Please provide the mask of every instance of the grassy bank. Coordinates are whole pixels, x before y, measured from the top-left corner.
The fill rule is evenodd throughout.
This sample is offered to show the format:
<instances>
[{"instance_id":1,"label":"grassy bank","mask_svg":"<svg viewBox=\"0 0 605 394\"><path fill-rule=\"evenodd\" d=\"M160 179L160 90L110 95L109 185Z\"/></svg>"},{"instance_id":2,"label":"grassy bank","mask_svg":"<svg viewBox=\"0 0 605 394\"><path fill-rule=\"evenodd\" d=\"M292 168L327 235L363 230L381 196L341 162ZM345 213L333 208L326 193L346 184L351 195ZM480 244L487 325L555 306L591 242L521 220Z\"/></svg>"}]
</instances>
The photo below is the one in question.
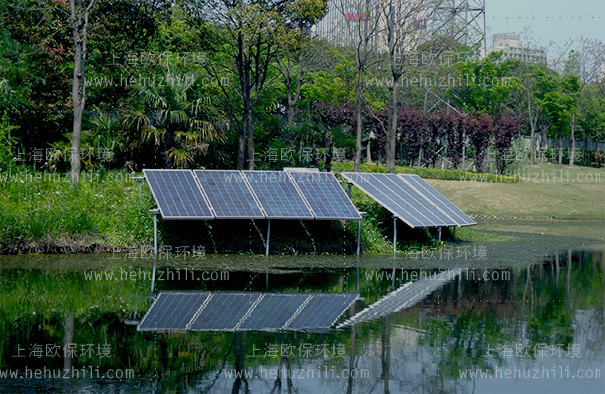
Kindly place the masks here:
<instances>
[{"instance_id":1,"label":"grassy bank","mask_svg":"<svg viewBox=\"0 0 605 394\"><path fill-rule=\"evenodd\" d=\"M428 182L465 212L486 217L509 218L526 218L572 220L605 220L605 169L585 167L563 167L562 177L557 176L557 165L541 164L536 166L527 167L519 173L520 182L515 183L505 182L493 183L480 177L459 181L429 179Z\"/></svg>"},{"instance_id":2,"label":"grassy bank","mask_svg":"<svg viewBox=\"0 0 605 394\"><path fill-rule=\"evenodd\" d=\"M141 205L136 182L130 180L131 174L117 171L100 174L83 174L80 187L74 190L64 175L22 172L8 177L0 175L0 254L23 253L59 253L129 250L151 247L153 238L152 216L146 211L155 206L150 193L144 184ZM527 169L516 177L514 182L490 175L442 170L399 167L397 172L418 173L466 213L494 217L506 217L605 220L605 204L603 198L605 170L590 168L564 168L563 178L554 178L555 165L543 165ZM203 246L207 253L264 253L266 221L236 221L201 221L159 222L160 244L186 247ZM356 247L357 222L332 221L276 221L272 225L271 254L353 254ZM360 190L353 188L352 200L360 211L367 212L362 225L362 240L364 253L383 254L392 252L392 216ZM427 230L417 231L399 225L398 250L421 246L440 247L442 243L433 239ZM498 240L473 229L457 232L460 239ZM335 171L349 171L351 163L335 163ZM363 165L362 171L385 172L383 167Z\"/></svg>"}]
</instances>

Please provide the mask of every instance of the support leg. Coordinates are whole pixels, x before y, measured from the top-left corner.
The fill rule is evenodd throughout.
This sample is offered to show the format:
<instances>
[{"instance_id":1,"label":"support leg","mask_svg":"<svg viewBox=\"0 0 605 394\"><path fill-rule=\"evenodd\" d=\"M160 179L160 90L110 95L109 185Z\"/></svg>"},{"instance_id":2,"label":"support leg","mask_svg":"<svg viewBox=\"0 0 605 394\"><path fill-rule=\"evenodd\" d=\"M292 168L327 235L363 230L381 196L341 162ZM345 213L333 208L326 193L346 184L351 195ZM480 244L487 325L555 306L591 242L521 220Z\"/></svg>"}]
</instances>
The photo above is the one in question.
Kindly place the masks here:
<instances>
[{"instance_id":1,"label":"support leg","mask_svg":"<svg viewBox=\"0 0 605 394\"><path fill-rule=\"evenodd\" d=\"M440 227L438 227L438 240L441 241L442 237L442 228Z\"/></svg>"},{"instance_id":2,"label":"support leg","mask_svg":"<svg viewBox=\"0 0 605 394\"><path fill-rule=\"evenodd\" d=\"M393 252L394 258L396 254L397 234L397 217L395 216L393 216L394 235L393 236Z\"/></svg>"},{"instance_id":3,"label":"support leg","mask_svg":"<svg viewBox=\"0 0 605 394\"><path fill-rule=\"evenodd\" d=\"M360 254L360 242L361 224L361 220L359 220L358 223L357 240L357 247L356 254L359 258Z\"/></svg>"},{"instance_id":4,"label":"support leg","mask_svg":"<svg viewBox=\"0 0 605 394\"><path fill-rule=\"evenodd\" d=\"M154 213L153 216L154 234L154 256L157 257L158 250L157 243L157 213Z\"/></svg>"},{"instance_id":5,"label":"support leg","mask_svg":"<svg viewBox=\"0 0 605 394\"><path fill-rule=\"evenodd\" d=\"M456 228L454 225L453 230L453 241L456 241Z\"/></svg>"},{"instance_id":6,"label":"support leg","mask_svg":"<svg viewBox=\"0 0 605 394\"><path fill-rule=\"evenodd\" d=\"M270 234L270 219L268 219L267 229L266 246L266 250L265 254L267 258L269 254Z\"/></svg>"}]
</instances>

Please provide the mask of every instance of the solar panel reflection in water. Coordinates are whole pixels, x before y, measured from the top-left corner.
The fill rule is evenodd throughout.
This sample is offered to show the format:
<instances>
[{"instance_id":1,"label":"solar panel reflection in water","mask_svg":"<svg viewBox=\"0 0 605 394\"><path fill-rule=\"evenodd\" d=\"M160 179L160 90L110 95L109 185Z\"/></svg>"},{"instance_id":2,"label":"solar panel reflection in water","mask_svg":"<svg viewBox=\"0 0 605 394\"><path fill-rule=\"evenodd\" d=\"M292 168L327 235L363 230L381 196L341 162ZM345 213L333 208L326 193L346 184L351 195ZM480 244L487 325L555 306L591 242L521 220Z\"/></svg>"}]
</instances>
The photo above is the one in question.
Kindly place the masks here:
<instances>
[{"instance_id":1,"label":"solar panel reflection in water","mask_svg":"<svg viewBox=\"0 0 605 394\"><path fill-rule=\"evenodd\" d=\"M148 185L157 203L163 219L212 219L214 218L208 205L190 170L146 170L142 170L147 180Z\"/></svg>"},{"instance_id":2,"label":"solar panel reflection in water","mask_svg":"<svg viewBox=\"0 0 605 394\"><path fill-rule=\"evenodd\" d=\"M260 296L259 294L231 293L213 293L208 302L189 326L191 330L219 330L233 330L241 319L245 316Z\"/></svg>"},{"instance_id":3,"label":"solar panel reflection in water","mask_svg":"<svg viewBox=\"0 0 605 394\"><path fill-rule=\"evenodd\" d=\"M331 327L335 322L350 306L358 297L356 294L314 294L305 307L289 324L288 328L293 330L302 329L311 329L319 327Z\"/></svg>"},{"instance_id":4,"label":"solar panel reflection in water","mask_svg":"<svg viewBox=\"0 0 605 394\"><path fill-rule=\"evenodd\" d=\"M334 323L359 296L355 294L346 293L332 294L249 293L196 292L161 292L136 329L140 331L162 331L181 330L204 331L252 331L307 330L324 330L330 328Z\"/></svg>"},{"instance_id":5,"label":"solar panel reflection in water","mask_svg":"<svg viewBox=\"0 0 605 394\"><path fill-rule=\"evenodd\" d=\"M435 204L444 212L449 216L456 221L458 226L467 226L476 225L476 222L474 221L467 215L447 199L424 180L420 176L411 174L400 174L398 175L408 182L421 193L431 200Z\"/></svg>"},{"instance_id":6,"label":"solar panel reflection in water","mask_svg":"<svg viewBox=\"0 0 605 394\"><path fill-rule=\"evenodd\" d=\"M242 171L248 181L254 193L257 197L268 218L299 219L313 219L314 217L294 184L286 172L276 171Z\"/></svg>"},{"instance_id":7,"label":"solar panel reflection in water","mask_svg":"<svg viewBox=\"0 0 605 394\"><path fill-rule=\"evenodd\" d=\"M194 316L207 297L209 293L184 293L160 293L154 302L152 306L139 325L139 330L161 330L185 330L187 325Z\"/></svg>"},{"instance_id":8,"label":"solar panel reflection in water","mask_svg":"<svg viewBox=\"0 0 605 394\"><path fill-rule=\"evenodd\" d=\"M239 328L243 330L277 330L282 329L291 318L296 314L298 310L310 296L305 294L265 294L262 300L245 321Z\"/></svg>"},{"instance_id":9,"label":"solar panel reflection in water","mask_svg":"<svg viewBox=\"0 0 605 394\"><path fill-rule=\"evenodd\" d=\"M296 184L311 207L315 215L319 219L342 219L357 220L362 218L359 213L340 185L338 181L332 173L310 172L290 172L290 174Z\"/></svg>"},{"instance_id":10,"label":"solar panel reflection in water","mask_svg":"<svg viewBox=\"0 0 605 394\"><path fill-rule=\"evenodd\" d=\"M265 217L248 187L241 173L235 170L195 170L194 173L198 180L212 206L217 218L242 218L259 219Z\"/></svg>"}]
</instances>

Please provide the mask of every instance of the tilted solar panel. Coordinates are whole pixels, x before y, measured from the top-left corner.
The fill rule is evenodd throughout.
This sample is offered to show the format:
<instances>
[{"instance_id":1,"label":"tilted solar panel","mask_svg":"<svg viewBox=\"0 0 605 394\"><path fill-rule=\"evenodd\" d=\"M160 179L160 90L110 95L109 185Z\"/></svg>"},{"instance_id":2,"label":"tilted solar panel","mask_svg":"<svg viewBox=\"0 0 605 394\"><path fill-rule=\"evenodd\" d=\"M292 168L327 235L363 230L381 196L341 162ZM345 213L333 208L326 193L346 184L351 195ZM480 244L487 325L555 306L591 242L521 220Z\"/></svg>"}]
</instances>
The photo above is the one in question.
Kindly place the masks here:
<instances>
[{"instance_id":1,"label":"tilted solar panel","mask_svg":"<svg viewBox=\"0 0 605 394\"><path fill-rule=\"evenodd\" d=\"M395 174L373 174L374 179L387 189L391 190L411 207L411 213L428 227L451 226L455 226L457 222L445 215L431 202L401 178Z\"/></svg>"},{"instance_id":2,"label":"tilted solar panel","mask_svg":"<svg viewBox=\"0 0 605 394\"><path fill-rule=\"evenodd\" d=\"M194 173L212 206L217 219L245 218L256 219L266 218L245 181L240 171L232 170L195 170Z\"/></svg>"},{"instance_id":3,"label":"tilted solar panel","mask_svg":"<svg viewBox=\"0 0 605 394\"><path fill-rule=\"evenodd\" d=\"M273 219L313 219L314 215L310 210L305 201L298 191L295 185L286 172L276 171L242 171L258 199L268 218Z\"/></svg>"},{"instance_id":4,"label":"tilted solar panel","mask_svg":"<svg viewBox=\"0 0 605 394\"><path fill-rule=\"evenodd\" d=\"M145 169L143 172L149 187L158 205L162 218L167 219L213 219L214 217L209 206L196 182L192 172L189 170L153 170Z\"/></svg>"},{"instance_id":5,"label":"tilted solar panel","mask_svg":"<svg viewBox=\"0 0 605 394\"><path fill-rule=\"evenodd\" d=\"M367 194L400 219L413 228L420 227L427 227L426 222L419 219L413 214L417 210L393 191L384 187L380 183L375 180L374 174L368 173L342 173L342 176L353 183L357 187Z\"/></svg>"},{"instance_id":6,"label":"tilted solar panel","mask_svg":"<svg viewBox=\"0 0 605 394\"><path fill-rule=\"evenodd\" d=\"M447 199L418 175L412 174L407 175L403 174L398 175L407 181L421 193L423 194L438 206L442 210L453 219L456 221L458 226L467 226L476 225L476 222L474 221L467 215Z\"/></svg>"},{"instance_id":7,"label":"tilted solar panel","mask_svg":"<svg viewBox=\"0 0 605 394\"><path fill-rule=\"evenodd\" d=\"M361 216L332 173L320 172L290 172L290 174L296 184L311 207L317 219L336 219L359 220Z\"/></svg>"},{"instance_id":8,"label":"tilted solar panel","mask_svg":"<svg viewBox=\"0 0 605 394\"><path fill-rule=\"evenodd\" d=\"M411 227L431 227L464 226L477 224L417 175L410 175L386 173L342 173L343 177L351 182Z\"/></svg>"}]
</instances>

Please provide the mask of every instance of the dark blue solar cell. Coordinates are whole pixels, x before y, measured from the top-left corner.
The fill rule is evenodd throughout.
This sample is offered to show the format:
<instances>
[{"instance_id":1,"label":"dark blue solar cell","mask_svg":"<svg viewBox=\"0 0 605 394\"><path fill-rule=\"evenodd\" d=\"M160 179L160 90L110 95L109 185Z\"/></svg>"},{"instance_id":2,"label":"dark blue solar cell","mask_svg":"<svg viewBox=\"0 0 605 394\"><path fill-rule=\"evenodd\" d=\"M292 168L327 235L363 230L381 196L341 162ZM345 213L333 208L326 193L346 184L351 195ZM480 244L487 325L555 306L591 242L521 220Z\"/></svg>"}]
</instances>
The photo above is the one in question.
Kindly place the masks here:
<instances>
[{"instance_id":1,"label":"dark blue solar cell","mask_svg":"<svg viewBox=\"0 0 605 394\"><path fill-rule=\"evenodd\" d=\"M456 221L458 226L467 226L477 224L472 219L447 199L424 180L417 175L406 175L400 174L400 177L407 181L421 193L423 194L438 206L443 212Z\"/></svg>"},{"instance_id":2,"label":"dark blue solar cell","mask_svg":"<svg viewBox=\"0 0 605 394\"><path fill-rule=\"evenodd\" d=\"M373 174L369 173L342 173L343 177L351 181L357 187L363 191L388 210L412 227L426 227L427 225L415 215L415 208L413 207L394 192L388 189L378 182L374 180Z\"/></svg>"},{"instance_id":3,"label":"dark blue solar cell","mask_svg":"<svg viewBox=\"0 0 605 394\"><path fill-rule=\"evenodd\" d=\"M164 219L212 219L213 217L209 207L190 170L149 170L143 170L143 172L149 187L156 201L161 214Z\"/></svg>"},{"instance_id":4,"label":"dark blue solar cell","mask_svg":"<svg viewBox=\"0 0 605 394\"><path fill-rule=\"evenodd\" d=\"M265 294L263 298L250 315L240 327L243 330L276 330L280 329L290 320L297 310L309 296L304 294Z\"/></svg>"},{"instance_id":5,"label":"dark blue solar cell","mask_svg":"<svg viewBox=\"0 0 605 394\"><path fill-rule=\"evenodd\" d=\"M435 204L421 194L408 183L396 174L373 174L374 179L388 189L391 190L409 205L412 209L411 213L428 226L452 226L457 224L457 222L443 214L435 205Z\"/></svg>"},{"instance_id":6,"label":"dark blue solar cell","mask_svg":"<svg viewBox=\"0 0 605 394\"><path fill-rule=\"evenodd\" d=\"M239 321L242 319L253 305L260 295L254 294L213 293L211 297L196 319L190 325L190 330L234 330Z\"/></svg>"},{"instance_id":7,"label":"dark blue solar cell","mask_svg":"<svg viewBox=\"0 0 605 394\"><path fill-rule=\"evenodd\" d=\"M235 170L195 170L194 173L212 206L217 218L251 218L256 219L265 217L257 203L253 195L240 172Z\"/></svg>"},{"instance_id":8,"label":"dark blue solar cell","mask_svg":"<svg viewBox=\"0 0 605 394\"><path fill-rule=\"evenodd\" d=\"M301 191L303 195L311 207L315 215L319 219L362 219L359 213L340 185L338 181L332 173L308 172L291 172L290 174Z\"/></svg>"},{"instance_id":9,"label":"dark blue solar cell","mask_svg":"<svg viewBox=\"0 0 605 394\"><path fill-rule=\"evenodd\" d=\"M346 310L359 296L355 294L314 294L313 297L290 323L287 328L294 330L299 329L312 329L329 328Z\"/></svg>"},{"instance_id":10,"label":"dark blue solar cell","mask_svg":"<svg viewBox=\"0 0 605 394\"><path fill-rule=\"evenodd\" d=\"M294 184L286 172L276 171L242 171L258 199L268 218L301 219L313 219L314 217L302 197L298 192Z\"/></svg>"},{"instance_id":11,"label":"dark blue solar cell","mask_svg":"<svg viewBox=\"0 0 605 394\"><path fill-rule=\"evenodd\" d=\"M169 292L159 294L152 306L139 325L138 330L185 330L187 325L193 317L209 294L207 293L173 293Z\"/></svg>"}]
</instances>

